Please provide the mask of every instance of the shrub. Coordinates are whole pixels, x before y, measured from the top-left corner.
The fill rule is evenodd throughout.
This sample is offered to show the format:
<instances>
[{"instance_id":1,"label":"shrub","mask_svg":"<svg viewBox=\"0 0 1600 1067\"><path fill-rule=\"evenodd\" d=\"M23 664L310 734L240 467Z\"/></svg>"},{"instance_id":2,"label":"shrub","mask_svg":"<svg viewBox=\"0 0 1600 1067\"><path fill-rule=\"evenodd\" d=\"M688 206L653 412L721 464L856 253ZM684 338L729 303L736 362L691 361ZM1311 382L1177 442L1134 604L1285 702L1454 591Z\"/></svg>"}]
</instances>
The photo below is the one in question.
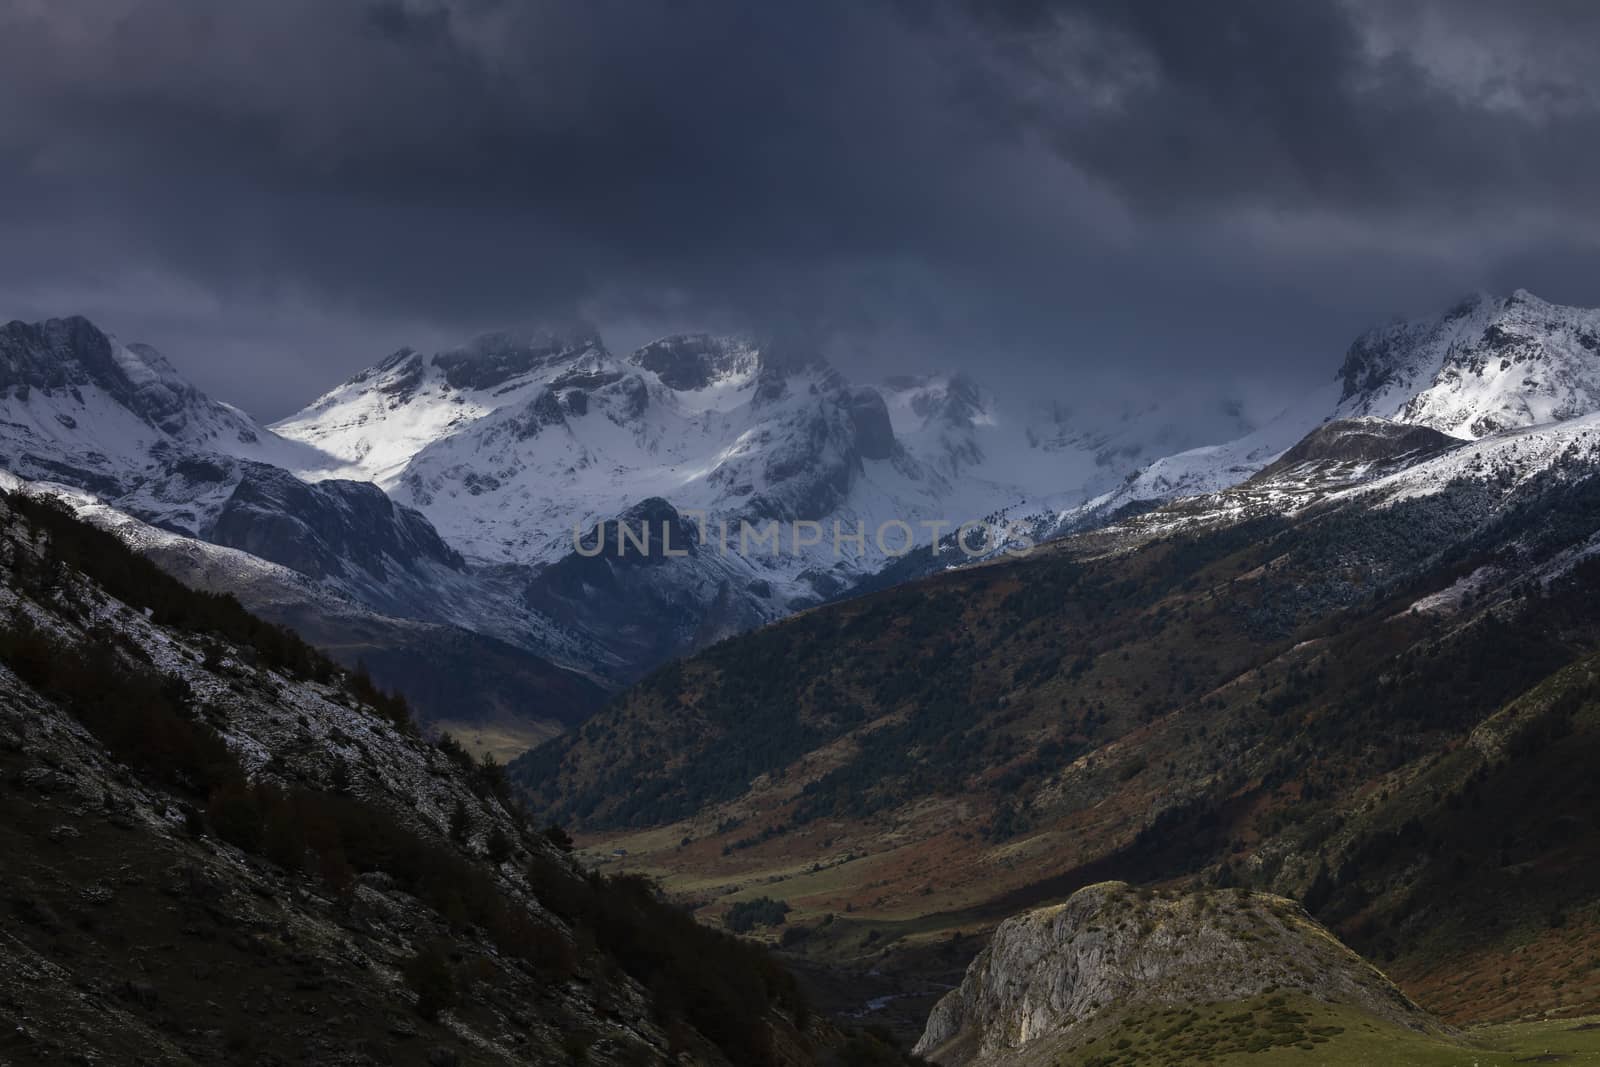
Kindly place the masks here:
<instances>
[{"instance_id":1,"label":"shrub","mask_svg":"<svg viewBox=\"0 0 1600 1067\"><path fill-rule=\"evenodd\" d=\"M551 823L542 831L545 838L561 850L565 852L571 852L575 846L574 841L568 832L557 824Z\"/></svg>"},{"instance_id":2,"label":"shrub","mask_svg":"<svg viewBox=\"0 0 1600 1067\"><path fill-rule=\"evenodd\" d=\"M724 918L725 926L737 933L747 933L757 926L780 926L791 909L787 902L766 897L761 897L750 900L738 902L731 906Z\"/></svg>"},{"instance_id":3,"label":"shrub","mask_svg":"<svg viewBox=\"0 0 1600 1067\"><path fill-rule=\"evenodd\" d=\"M207 816L213 830L219 838L248 852L256 852L260 847L264 833L262 813L255 793L241 779L214 790L207 807Z\"/></svg>"},{"instance_id":4,"label":"shrub","mask_svg":"<svg viewBox=\"0 0 1600 1067\"><path fill-rule=\"evenodd\" d=\"M498 866L510 859L514 849L513 840L497 822L489 833L486 843L487 854L492 863Z\"/></svg>"},{"instance_id":5,"label":"shrub","mask_svg":"<svg viewBox=\"0 0 1600 1067\"><path fill-rule=\"evenodd\" d=\"M812 928L805 926L792 926L785 929L780 938L779 943L782 948L790 949L808 940L813 932Z\"/></svg>"},{"instance_id":6,"label":"shrub","mask_svg":"<svg viewBox=\"0 0 1600 1067\"><path fill-rule=\"evenodd\" d=\"M464 801L458 799L455 804L449 816L448 832L451 839L459 844L464 844L470 837L472 825L471 817Z\"/></svg>"},{"instance_id":7,"label":"shrub","mask_svg":"<svg viewBox=\"0 0 1600 1067\"><path fill-rule=\"evenodd\" d=\"M441 1012L454 1006L458 1000L455 977L445 944L435 943L424 947L403 966L403 975L408 987L417 997L415 1008L420 1017L435 1021Z\"/></svg>"}]
</instances>

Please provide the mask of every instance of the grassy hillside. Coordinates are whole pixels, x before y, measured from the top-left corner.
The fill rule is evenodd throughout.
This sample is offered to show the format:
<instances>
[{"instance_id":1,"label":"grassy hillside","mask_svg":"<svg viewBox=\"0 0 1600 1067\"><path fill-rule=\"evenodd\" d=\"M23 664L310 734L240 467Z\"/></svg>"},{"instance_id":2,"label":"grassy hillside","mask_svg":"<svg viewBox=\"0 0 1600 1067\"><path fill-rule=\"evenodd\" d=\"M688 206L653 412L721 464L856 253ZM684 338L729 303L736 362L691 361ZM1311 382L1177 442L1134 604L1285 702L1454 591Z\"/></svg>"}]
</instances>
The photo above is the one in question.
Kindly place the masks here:
<instances>
[{"instance_id":1,"label":"grassy hillside","mask_svg":"<svg viewBox=\"0 0 1600 1067\"><path fill-rule=\"evenodd\" d=\"M1468 1031L1458 1039L1406 1029L1348 1007L1296 996L1268 995L1245 1001L1202 1004L1191 1009L1156 1011L1130 1016L1113 1032L1092 1042L1045 1050L1038 1062L1056 1067L1178 1067L1201 1063L1224 1067L1507 1067L1514 1064L1551 1063L1587 1064L1600 1062L1600 1022L1579 1019L1485 1027Z\"/></svg>"}]
</instances>

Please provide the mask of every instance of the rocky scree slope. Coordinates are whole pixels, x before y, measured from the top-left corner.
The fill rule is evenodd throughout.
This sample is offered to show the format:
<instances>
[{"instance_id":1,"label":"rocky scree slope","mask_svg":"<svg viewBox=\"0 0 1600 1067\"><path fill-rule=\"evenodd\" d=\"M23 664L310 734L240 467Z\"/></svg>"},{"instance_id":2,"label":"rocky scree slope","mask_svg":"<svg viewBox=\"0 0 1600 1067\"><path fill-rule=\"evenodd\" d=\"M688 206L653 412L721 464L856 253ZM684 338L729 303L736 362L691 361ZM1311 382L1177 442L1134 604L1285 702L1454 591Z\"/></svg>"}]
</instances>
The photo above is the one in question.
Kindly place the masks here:
<instances>
[{"instance_id":1,"label":"rocky scree slope","mask_svg":"<svg viewBox=\"0 0 1600 1067\"><path fill-rule=\"evenodd\" d=\"M11 1025L0 1039L8 1062L86 1059L376 1064L398 1057L434 1063L681 1063L815 1063L846 1039L806 1013L790 979L755 950L697 926L641 881L584 876L555 837L533 831L514 808L496 767L418 739L400 702L334 665L286 631L259 622L227 598L195 593L52 502L11 494L0 499L0 775L8 815L0 832L0 882L7 907L0 929L8 964L0 992Z\"/></svg>"}]
</instances>

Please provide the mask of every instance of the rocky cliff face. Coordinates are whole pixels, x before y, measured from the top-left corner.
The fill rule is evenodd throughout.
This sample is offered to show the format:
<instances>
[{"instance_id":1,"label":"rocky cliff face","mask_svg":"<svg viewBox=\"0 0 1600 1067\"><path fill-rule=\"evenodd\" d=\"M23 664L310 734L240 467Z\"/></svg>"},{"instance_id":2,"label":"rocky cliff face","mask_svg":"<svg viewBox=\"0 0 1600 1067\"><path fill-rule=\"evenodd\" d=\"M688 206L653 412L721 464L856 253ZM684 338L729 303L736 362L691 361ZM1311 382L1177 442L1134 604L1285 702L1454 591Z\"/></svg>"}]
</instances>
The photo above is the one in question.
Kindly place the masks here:
<instances>
[{"instance_id":1,"label":"rocky cliff face","mask_svg":"<svg viewBox=\"0 0 1600 1067\"><path fill-rule=\"evenodd\" d=\"M1105 1032L1131 1009L1241 1000L1270 991L1298 991L1319 1000L1355 1006L1377 1017L1415 1029L1429 1029L1433 1022L1377 971L1308 917L1296 902L1265 894L1223 891L1174 897L1139 893L1122 882L1106 882L1081 889L1063 904L1031 911L1004 921L968 970L963 983L937 1004L914 1051L944 1065L1052 1063L1059 1053Z\"/></svg>"},{"instance_id":2,"label":"rocky cliff face","mask_svg":"<svg viewBox=\"0 0 1600 1067\"><path fill-rule=\"evenodd\" d=\"M630 356L630 362L656 374L664 385L673 390L698 391L728 379L753 374L760 362L760 353L753 344L737 339L700 334L670 336L647 344Z\"/></svg>"},{"instance_id":3,"label":"rocky cliff face","mask_svg":"<svg viewBox=\"0 0 1600 1067\"><path fill-rule=\"evenodd\" d=\"M314 578L360 575L380 583L390 580L391 571L429 564L458 571L465 567L460 555L444 543L420 513L395 504L372 483L336 480L307 484L285 471L262 464L246 464L229 497L205 532L208 542L241 549Z\"/></svg>"}]
</instances>

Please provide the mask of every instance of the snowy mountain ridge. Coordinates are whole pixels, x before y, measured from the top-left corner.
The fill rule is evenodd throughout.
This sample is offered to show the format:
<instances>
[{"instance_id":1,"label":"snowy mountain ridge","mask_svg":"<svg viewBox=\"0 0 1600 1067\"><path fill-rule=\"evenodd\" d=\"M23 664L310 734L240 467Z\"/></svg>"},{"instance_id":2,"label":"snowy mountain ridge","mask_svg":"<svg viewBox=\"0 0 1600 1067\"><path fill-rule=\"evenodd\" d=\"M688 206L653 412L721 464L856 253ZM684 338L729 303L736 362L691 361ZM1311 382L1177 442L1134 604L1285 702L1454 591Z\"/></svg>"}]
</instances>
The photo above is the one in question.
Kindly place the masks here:
<instances>
[{"instance_id":1,"label":"snowy mountain ridge","mask_svg":"<svg viewBox=\"0 0 1600 1067\"><path fill-rule=\"evenodd\" d=\"M468 628L583 668L616 666L580 635L570 635L523 604L520 590L502 575L467 570L461 557L417 511L403 507L365 478L304 480L293 471L335 469L339 461L311 446L281 437L230 405L214 401L184 380L152 347L122 344L83 318L0 325L0 468L81 508L83 493L131 521L119 524L121 532L149 525L175 536L241 551L214 561L235 571L234 586L259 591L261 570L239 564L247 556L288 569L315 583L321 591L388 615ZM297 595L291 583L268 599Z\"/></svg>"},{"instance_id":2,"label":"snowy mountain ridge","mask_svg":"<svg viewBox=\"0 0 1600 1067\"><path fill-rule=\"evenodd\" d=\"M212 400L181 377L156 350L144 344L123 345L80 316L31 324L14 321L0 327L0 455L13 473L46 475L65 466L84 478L116 482L149 465L153 455L183 451L202 451L286 466L316 466L316 452L267 431L241 410Z\"/></svg>"},{"instance_id":3,"label":"snowy mountain ridge","mask_svg":"<svg viewBox=\"0 0 1600 1067\"><path fill-rule=\"evenodd\" d=\"M831 544L819 551L755 564L759 580L793 581L804 572L828 573L827 590L882 563L873 535L886 521L959 523L1036 499L1078 500L1095 488L1108 487L1173 435L1128 421L1108 428L1078 425L1058 408L1040 421L1012 418L965 375L896 378L877 386L854 386L815 353L700 333L662 338L621 359L608 352L591 331L520 342L498 334L448 354L397 353L272 428L335 457L337 464L305 476L365 476L428 516L446 539L476 561L540 565L561 558L572 550L575 531L585 531L654 496L716 523L833 522L870 533L866 553L859 559L835 560ZM796 587L793 595L810 598L826 590Z\"/></svg>"},{"instance_id":4,"label":"snowy mountain ridge","mask_svg":"<svg viewBox=\"0 0 1600 1067\"><path fill-rule=\"evenodd\" d=\"M1114 490L1051 517L1050 532L1087 528L1125 510L1146 508L1170 499L1214 493L1247 480L1321 425L1334 420L1371 417L1437 430L1463 441L1578 418L1600 410L1600 310L1555 305L1519 288L1504 299L1476 293L1438 317L1395 321L1364 333L1351 345L1333 381L1303 396L1259 429L1229 442L1182 451L1154 462Z\"/></svg>"},{"instance_id":5,"label":"snowy mountain ridge","mask_svg":"<svg viewBox=\"0 0 1600 1067\"><path fill-rule=\"evenodd\" d=\"M401 349L271 428L189 386L153 348L123 344L82 318L8 324L0 334L0 466L46 490L86 494L139 524L239 551L293 570L334 595L384 614L473 629L600 676L620 679L671 655L843 593L887 558L875 534L887 528L888 545L932 538L924 523L951 525L1045 499L1074 503L1190 433L1124 414L1094 424L1057 407L1022 419L963 375L932 375L858 387L807 348L696 333L663 338L619 359L587 325L488 336L440 353ZM643 567L607 555L590 561L575 553L575 535L630 517L688 524L698 535L725 525L733 548L696 544L690 558ZM780 525L780 539L744 551L739 531L746 522L762 533ZM795 524L817 524L816 543L796 545ZM259 590L259 575L240 573L239 586Z\"/></svg>"},{"instance_id":6,"label":"snowy mountain ridge","mask_svg":"<svg viewBox=\"0 0 1600 1067\"><path fill-rule=\"evenodd\" d=\"M1503 299L1476 294L1438 319L1395 323L1367 333L1351 347L1339 374L1344 384L1340 415L1377 414L1406 423L1428 426L1470 440L1495 432L1564 420L1587 414L1600 406L1600 310L1556 306L1520 289Z\"/></svg>"}]
</instances>

